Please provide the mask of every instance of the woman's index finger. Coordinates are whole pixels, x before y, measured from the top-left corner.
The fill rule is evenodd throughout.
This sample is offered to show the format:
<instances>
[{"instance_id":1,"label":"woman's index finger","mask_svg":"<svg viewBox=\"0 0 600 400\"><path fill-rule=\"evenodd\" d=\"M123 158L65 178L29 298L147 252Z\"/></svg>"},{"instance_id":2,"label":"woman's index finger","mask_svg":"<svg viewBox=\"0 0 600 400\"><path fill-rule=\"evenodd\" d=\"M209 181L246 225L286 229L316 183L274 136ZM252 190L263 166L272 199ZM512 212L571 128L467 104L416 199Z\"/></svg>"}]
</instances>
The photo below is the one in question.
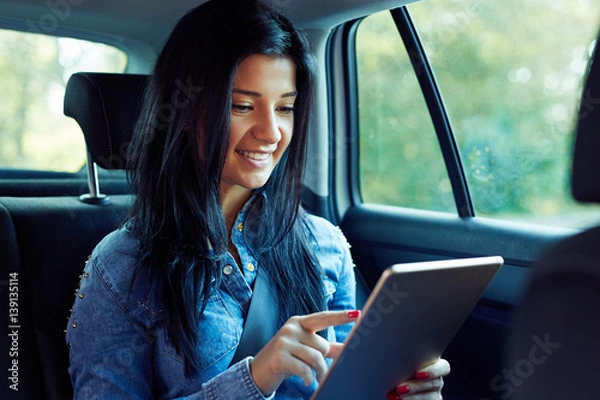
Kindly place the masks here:
<instances>
[{"instance_id":1,"label":"woman's index finger","mask_svg":"<svg viewBox=\"0 0 600 400\"><path fill-rule=\"evenodd\" d=\"M324 311L311 314L301 317L300 324L304 329L313 333L325 329L330 326L335 326L353 322L356 320L360 313L356 310L345 310L341 311Z\"/></svg>"}]
</instances>

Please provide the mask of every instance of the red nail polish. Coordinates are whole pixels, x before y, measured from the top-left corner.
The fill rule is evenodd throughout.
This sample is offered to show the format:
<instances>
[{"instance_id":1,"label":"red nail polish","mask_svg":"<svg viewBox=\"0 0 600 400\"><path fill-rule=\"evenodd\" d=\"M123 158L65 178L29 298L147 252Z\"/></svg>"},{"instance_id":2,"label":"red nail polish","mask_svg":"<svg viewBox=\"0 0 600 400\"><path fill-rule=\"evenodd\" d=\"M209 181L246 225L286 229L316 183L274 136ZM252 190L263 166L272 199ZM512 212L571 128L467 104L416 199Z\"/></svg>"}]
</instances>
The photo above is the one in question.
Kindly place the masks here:
<instances>
[{"instance_id":1,"label":"red nail polish","mask_svg":"<svg viewBox=\"0 0 600 400\"><path fill-rule=\"evenodd\" d=\"M353 311L348 311L347 316L351 318L358 318L360 315L360 310L351 310Z\"/></svg>"},{"instance_id":2,"label":"red nail polish","mask_svg":"<svg viewBox=\"0 0 600 400\"><path fill-rule=\"evenodd\" d=\"M396 392L398 395L402 395L406 394L410 392L410 387L407 385L401 385L396 388Z\"/></svg>"},{"instance_id":3,"label":"red nail polish","mask_svg":"<svg viewBox=\"0 0 600 400\"><path fill-rule=\"evenodd\" d=\"M421 371L416 373L415 372L414 379L419 380L424 380L429 378L429 374L430 373Z\"/></svg>"},{"instance_id":4,"label":"red nail polish","mask_svg":"<svg viewBox=\"0 0 600 400\"><path fill-rule=\"evenodd\" d=\"M400 396L392 392L387 394L387 399L390 400L402 400Z\"/></svg>"}]
</instances>

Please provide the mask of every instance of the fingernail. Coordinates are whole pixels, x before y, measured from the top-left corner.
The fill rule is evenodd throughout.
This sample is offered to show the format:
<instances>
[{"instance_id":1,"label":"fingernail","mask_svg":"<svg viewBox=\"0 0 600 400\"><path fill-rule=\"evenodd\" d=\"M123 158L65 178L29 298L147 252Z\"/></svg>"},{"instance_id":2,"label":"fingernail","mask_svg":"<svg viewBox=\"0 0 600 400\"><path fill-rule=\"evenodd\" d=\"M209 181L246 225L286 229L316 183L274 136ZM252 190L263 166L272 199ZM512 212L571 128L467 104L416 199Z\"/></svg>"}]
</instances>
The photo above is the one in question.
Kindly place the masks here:
<instances>
[{"instance_id":1,"label":"fingernail","mask_svg":"<svg viewBox=\"0 0 600 400\"><path fill-rule=\"evenodd\" d=\"M424 380L429 378L429 373L427 372L419 371L421 372L416 372L414 376L414 379L419 380Z\"/></svg>"},{"instance_id":2,"label":"fingernail","mask_svg":"<svg viewBox=\"0 0 600 400\"><path fill-rule=\"evenodd\" d=\"M353 311L348 311L347 316L350 318L358 318L360 315L360 310L351 310Z\"/></svg>"},{"instance_id":3,"label":"fingernail","mask_svg":"<svg viewBox=\"0 0 600 400\"><path fill-rule=\"evenodd\" d=\"M398 395L402 395L406 394L410 392L410 387L407 385L401 385L396 388L396 392Z\"/></svg>"},{"instance_id":4,"label":"fingernail","mask_svg":"<svg viewBox=\"0 0 600 400\"><path fill-rule=\"evenodd\" d=\"M387 399L390 400L402 400L400 396L395 393L392 392L387 394Z\"/></svg>"}]
</instances>

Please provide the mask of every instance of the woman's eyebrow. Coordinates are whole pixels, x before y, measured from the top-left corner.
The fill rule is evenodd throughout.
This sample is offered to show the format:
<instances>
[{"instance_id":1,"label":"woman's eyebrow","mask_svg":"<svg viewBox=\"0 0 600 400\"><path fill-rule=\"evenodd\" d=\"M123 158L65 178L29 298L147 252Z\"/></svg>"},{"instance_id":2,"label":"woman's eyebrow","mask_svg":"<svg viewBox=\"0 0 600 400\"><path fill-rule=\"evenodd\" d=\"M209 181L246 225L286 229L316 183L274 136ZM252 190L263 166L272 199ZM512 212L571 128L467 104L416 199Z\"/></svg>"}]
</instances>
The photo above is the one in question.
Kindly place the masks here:
<instances>
[{"instance_id":1,"label":"woman's eyebrow","mask_svg":"<svg viewBox=\"0 0 600 400\"><path fill-rule=\"evenodd\" d=\"M262 97L262 95L260 93L253 91L246 90L242 89L234 88L233 90L233 94L234 93L251 96L254 97Z\"/></svg>"},{"instance_id":2,"label":"woman's eyebrow","mask_svg":"<svg viewBox=\"0 0 600 400\"><path fill-rule=\"evenodd\" d=\"M241 94L259 98L262 97L262 94L258 92L252 91L237 88L233 88L233 93ZM292 97L294 97L298 95L298 91L291 91L293 92L289 92L282 94L281 98Z\"/></svg>"}]
</instances>

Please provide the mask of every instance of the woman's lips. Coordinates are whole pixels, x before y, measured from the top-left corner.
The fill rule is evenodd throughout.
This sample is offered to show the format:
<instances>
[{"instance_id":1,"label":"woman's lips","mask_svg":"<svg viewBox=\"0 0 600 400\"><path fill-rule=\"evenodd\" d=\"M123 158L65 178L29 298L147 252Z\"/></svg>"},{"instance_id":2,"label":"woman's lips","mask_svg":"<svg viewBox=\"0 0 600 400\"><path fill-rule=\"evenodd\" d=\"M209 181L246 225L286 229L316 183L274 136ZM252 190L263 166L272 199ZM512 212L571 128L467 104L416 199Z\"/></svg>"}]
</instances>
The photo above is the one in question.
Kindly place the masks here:
<instances>
[{"instance_id":1,"label":"woman's lips","mask_svg":"<svg viewBox=\"0 0 600 400\"><path fill-rule=\"evenodd\" d=\"M272 159L273 153L268 151L267 152L261 151L256 151L236 150L236 153L242 157L248 164L255 168L264 168L270 165Z\"/></svg>"},{"instance_id":2,"label":"woman's lips","mask_svg":"<svg viewBox=\"0 0 600 400\"><path fill-rule=\"evenodd\" d=\"M255 161L263 161L267 159L271 156L272 153L268 152L257 152L241 150L236 150L237 153L245 157Z\"/></svg>"}]
</instances>

